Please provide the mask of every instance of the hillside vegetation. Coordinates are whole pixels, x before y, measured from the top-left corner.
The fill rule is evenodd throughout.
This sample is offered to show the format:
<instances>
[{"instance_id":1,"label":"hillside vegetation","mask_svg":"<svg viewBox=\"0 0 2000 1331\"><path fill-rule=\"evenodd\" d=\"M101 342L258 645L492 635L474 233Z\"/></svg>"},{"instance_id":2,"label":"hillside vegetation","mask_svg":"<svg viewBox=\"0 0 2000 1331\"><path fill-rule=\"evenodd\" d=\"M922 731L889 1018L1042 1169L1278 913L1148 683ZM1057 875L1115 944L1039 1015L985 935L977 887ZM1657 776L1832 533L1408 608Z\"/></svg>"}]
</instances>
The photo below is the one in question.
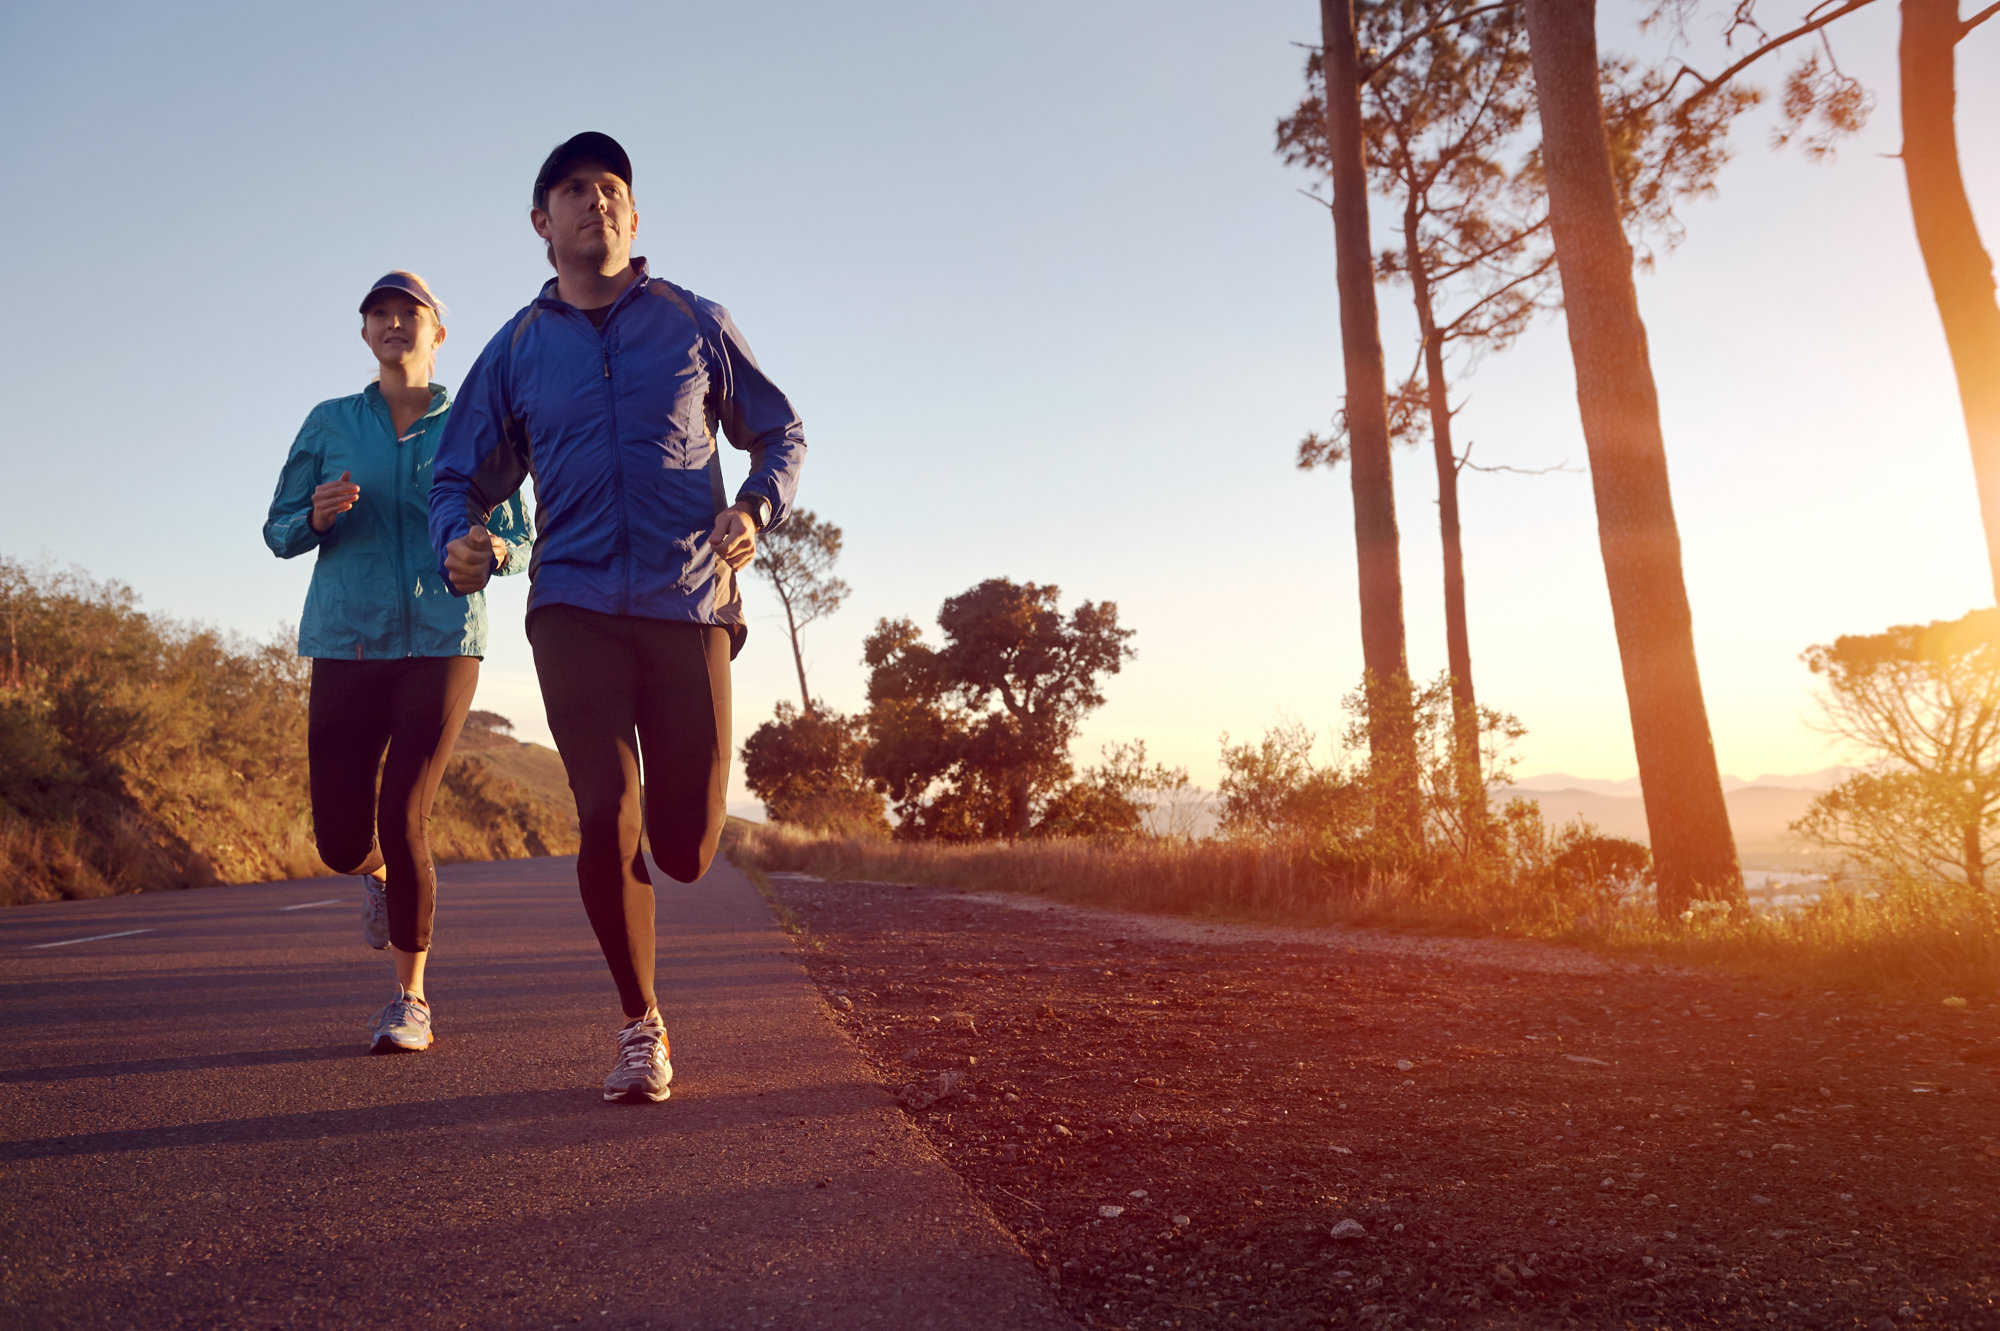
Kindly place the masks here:
<instances>
[{"instance_id":1,"label":"hillside vegetation","mask_svg":"<svg viewBox=\"0 0 2000 1331\"><path fill-rule=\"evenodd\" d=\"M256 644L142 611L128 587L0 558L0 905L326 873L314 849L307 792L306 707L310 666L284 641ZM555 753L507 738L505 718L478 712L440 790L433 821L433 849L439 862L568 853L576 846L575 811Z\"/></svg>"}]
</instances>

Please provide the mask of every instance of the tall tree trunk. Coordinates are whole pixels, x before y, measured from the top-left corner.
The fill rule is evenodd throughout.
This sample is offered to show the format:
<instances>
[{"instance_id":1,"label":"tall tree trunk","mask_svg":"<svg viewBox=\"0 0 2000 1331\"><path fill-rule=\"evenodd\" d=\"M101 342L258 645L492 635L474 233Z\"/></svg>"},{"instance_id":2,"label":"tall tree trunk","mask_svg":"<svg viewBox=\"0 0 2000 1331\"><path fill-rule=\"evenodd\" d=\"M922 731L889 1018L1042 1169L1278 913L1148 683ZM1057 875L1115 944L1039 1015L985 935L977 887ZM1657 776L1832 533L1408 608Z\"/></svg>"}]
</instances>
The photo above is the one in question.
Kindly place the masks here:
<instances>
[{"instance_id":1,"label":"tall tree trunk","mask_svg":"<svg viewBox=\"0 0 2000 1331\"><path fill-rule=\"evenodd\" d=\"M1976 817L1964 827L1962 835L1966 873L1969 887L1978 892L1984 892L1986 888L1983 849L1983 820Z\"/></svg>"},{"instance_id":2,"label":"tall tree trunk","mask_svg":"<svg viewBox=\"0 0 2000 1331\"><path fill-rule=\"evenodd\" d=\"M1361 631L1367 694L1371 768L1386 779L1384 818L1416 846L1422 839L1422 810L1418 795L1414 720L1408 674L1385 382L1371 246L1359 65L1352 0L1321 0L1326 95L1325 100L1344 370L1344 398L1358 566Z\"/></svg>"},{"instance_id":3,"label":"tall tree trunk","mask_svg":"<svg viewBox=\"0 0 2000 1331\"><path fill-rule=\"evenodd\" d=\"M1742 901L1743 891L1699 677L1655 390L1603 124L1592 0L1526 0L1526 16L1542 134L1553 234L1599 522L1600 536L1658 882L1658 908L1663 918L1676 918L1692 898Z\"/></svg>"},{"instance_id":4,"label":"tall tree trunk","mask_svg":"<svg viewBox=\"0 0 2000 1331\"><path fill-rule=\"evenodd\" d=\"M774 583L786 615L790 642L801 692L803 708L806 715L815 714L809 691L802 653L799 630L794 617L791 600L782 583Z\"/></svg>"},{"instance_id":5,"label":"tall tree trunk","mask_svg":"<svg viewBox=\"0 0 2000 1331\"><path fill-rule=\"evenodd\" d=\"M2000 314L1991 259L1981 241L1960 172L1955 132L1955 44L1962 34L1956 0L1902 0L1899 63L1904 168L1918 241L1952 358L1968 433L1993 582L2000 595Z\"/></svg>"},{"instance_id":6,"label":"tall tree trunk","mask_svg":"<svg viewBox=\"0 0 2000 1331\"><path fill-rule=\"evenodd\" d=\"M1438 484L1439 517L1443 559L1444 600L1452 714L1454 784L1469 847L1484 841L1488 804L1479 754L1479 725L1469 648L1457 484L1459 470L1451 432L1451 416L1440 335L1436 322L1416 210L1417 190L1411 183L1405 213L1406 259L1424 352L1428 404Z\"/></svg>"}]
</instances>

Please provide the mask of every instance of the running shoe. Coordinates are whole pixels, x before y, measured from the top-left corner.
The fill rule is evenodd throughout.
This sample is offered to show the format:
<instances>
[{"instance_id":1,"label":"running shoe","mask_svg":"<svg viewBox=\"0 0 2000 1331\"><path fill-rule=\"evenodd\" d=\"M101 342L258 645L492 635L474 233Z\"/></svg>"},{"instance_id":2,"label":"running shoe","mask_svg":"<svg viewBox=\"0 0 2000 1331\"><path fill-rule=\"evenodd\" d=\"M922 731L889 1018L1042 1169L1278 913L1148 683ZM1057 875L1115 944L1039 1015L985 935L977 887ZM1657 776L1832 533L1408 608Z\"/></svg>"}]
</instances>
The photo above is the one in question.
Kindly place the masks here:
<instances>
[{"instance_id":1,"label":"running shoe","mask_svg":"<svg viewBox=\"0 0 2000 1331\"><path fill-rule=\"evenodd\" d=\"M384 880L372 874L364 876L364 902L362 916L362 932L365 944L377 950L388 948L390 941L387 916Z\"/></svg>"},{"instance_id":2,"label":"running shoe","mask_svg":"<svg viewBox=\"0 0 2000 1331\"><path fill-rule=\"evenodd\" d=\"M416 1052L427 1049L433 1042L431 1011L425 999L399 989L398 996L390 1001L375 1017L371 1028L370 1053Z\"/></svg>"},{"instance_id":3,"label":"running shoe","mask_svg":"<svg viewBox=\"0 0 2000 1331\"><path fill-rule=\"evenodd\" d=\"M623 1027L618 1035L619 1061L605 1080L603 1094L606 1101L627 1103L656 1102L669 1098L672 1073L665 1030L659 1012L655 1009Z\"/></svg>"}]
</instances>

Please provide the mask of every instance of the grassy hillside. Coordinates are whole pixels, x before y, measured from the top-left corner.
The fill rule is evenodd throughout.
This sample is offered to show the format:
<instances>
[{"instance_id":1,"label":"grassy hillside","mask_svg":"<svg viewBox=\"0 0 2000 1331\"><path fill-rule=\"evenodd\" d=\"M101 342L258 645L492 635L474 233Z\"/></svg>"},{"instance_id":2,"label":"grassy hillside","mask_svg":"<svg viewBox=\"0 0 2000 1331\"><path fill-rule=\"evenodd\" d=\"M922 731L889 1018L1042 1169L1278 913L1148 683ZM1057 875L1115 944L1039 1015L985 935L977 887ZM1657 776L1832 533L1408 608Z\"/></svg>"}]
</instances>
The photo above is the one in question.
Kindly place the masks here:
<instances>
[{"instance_id":1,"label":"grassy hillside","mask_svg":"<svg viewBox=\"0 0 2000 1331\"><path fill-rule=\"evenodd\" d=\"M142 612L128 587L0 559L0 904L325 873L311 838L305 738L309 668L284 641L258 645ZM432 826L439 861L566 853L575 849L575 814L556 754L506 737L504 719L484 714L447 770Z\"/></svg>"}]
</instances>

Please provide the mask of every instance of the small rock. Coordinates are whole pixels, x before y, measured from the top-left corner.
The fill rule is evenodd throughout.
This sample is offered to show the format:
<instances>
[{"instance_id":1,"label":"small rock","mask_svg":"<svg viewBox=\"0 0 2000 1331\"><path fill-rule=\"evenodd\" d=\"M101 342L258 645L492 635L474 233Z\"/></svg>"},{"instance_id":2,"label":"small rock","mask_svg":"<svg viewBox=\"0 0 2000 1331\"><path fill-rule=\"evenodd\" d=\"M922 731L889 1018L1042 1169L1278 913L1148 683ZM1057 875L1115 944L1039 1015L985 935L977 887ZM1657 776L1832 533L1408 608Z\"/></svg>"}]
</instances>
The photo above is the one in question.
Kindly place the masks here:
<instances>
[{"instance_id":1,"label":"small rock","mask_svg":"<svg viewBox=\"0 0 2000 1331\"><path fill-rule=\"evenodd\" d=\"M1406 1072L1412 1070L1415 1066L1413 1062L1405 1059L1400 1059L1395 1062L1395 1066L1397 1070Z\"/></svg>"},{"instance_id":2,"label":"small rock","mask_svg":"<svg viewBox=\"0 0 2000 1331\"><path fill-rule=\"evenodd\" d=\"M913 1084L902 1087L897 1093L897 1098L904 1108L912 1112L920 1112L929 1108L936 1103L937 1096Z\"/></svg>"},{"instance_id":3,"label":"small rock","mask_svg":"<svg viewBox=\"0 0 2000 1331\"><path fill-rule=\"evenodd\" d=\"M1003 1102L1010 1104L1016 1104L1020 1103L1020 1098L1018 1094L1011 1092L1003 1093Z\"/></svg>"},{"instance_id":4,"label":"small rock","mask_svg":"<svg viewBox=\"0 0 2000 1331\"><path fill-rule=\"evenodd\" d=\"M1003 1163L1017 1163L1020 1157L1019 1147L1011 1144L1000 1148L996 1157Z\"/></svg>"},{"instance_id":5,"label":"small rock","mask_svg":"<svg viewBox=\"0 0 2000 1331\"><path fill-rule=\"evenodd\" d=\"M940 1073L930 1089L935 1099L940 1100L948 1098L957 1092L964 1080L964 1074L956 1071L946 1071Z\"/></svg>"},{"instance_id":6,"label":"small rock","mask_svg":"<svg viewBox=\"0 0 2000 1331\"><path fill-rule=\"evenodd\" d=\"M1772 1199L1768 1197L1760 1195L1752 1195L1749 1199L1753 1205L1768 1205L1772 1204Z\"/></svg>"},{"instance_id":7,"label":"small rock","mask_svg":"<svg viewBox=\"0 0 2000 1331\"><path fill-rule=\"evenodd\" d=\"M1054 1133L1057 1135L1066 1137L1074 1135L1069 1128L1061 1124L1056 1124L1053 1129Z\"/></svg>"},{"instance_id":8,"label":"small rock","mask_svg":"<svg viewBox=\"0 0 2000 1331\"><path fill-rule=\"evenodd\" d=\"M1131 1126L1144 1126L1148 1123L1144 1116L1136 1111L1132 1113L1127 1121Z\"/></svg>"},{"instance_id":9,"label":"small rock","mask_svg":"<svg viewBox=\"0 0 2000 1331\"><path fill-rule=\"evenodd\" d=\"M1120 1217L1124 1212L1125 1208L1121 1206L1108 1204L1098 1207L1098 1214L1101 1218L1112 1219Z\"/></svg>"},{"instance_id":10,"label":"small rock","mask_svg":"<svg viewBox=\"0 0 2000 1331\"><path fill-rule=\"evenodd\" d=\"M1897 1312L1897 1317L1906 1320L1914 1320L1922 1316L1915 1308L1909 1305L1902 1305Z\"/></svg>"},{"instance_id":11,"label":"small rock","mask_svg":"<svg viewBox=\"0 0 2000 1331\"><path fill-rule=\"evenodd\" d=\"M1366 1236L1365 1227L1359 1222L1351 1218L1344 1218L1337 1223L1330 1229L1330 1237L1339 1240L1359 1239Z\"/></svg>"},{"instance_id":12,"label":"small rock","mask_svg":"<svg viewBox=\"0 0 2000 1331\"><path fill-rule=\"evenodd\" d=\"M1968 1003L1966 999L1954 996L1943 998L1943 1005L1949 1008L1962 1009L1968 1007Z\"/></svg>"},{"instance_id":13,"label":"small rock","mask_svg":"<svg viewBox=\"0 0 2000 1331\"><path fill-rule=\"evenodd\" d=\"M1605 1177L1601 1182L1599 1186L1601 1190L1616 1187L1615 1179L1610 1177Z\"/></svg>"},{"instance_id":14,"label":"small rock","mask_svg":"<svg viewBox=\"0 0 2000 1331\"><path fill-rule=\"evenodd\" d=\"M1660 1200L1659 1195L1650 1193L1641 1198L1641 1205L1650 1206L1659 1204Z\"/></svg>"},{"instance_id":15,"label":"small rock","mask_svg":"<svg viewBox=\"0 0 2000 1331\"><path fill-rule=\"evenodd\" d=\"M1346 1155L1354 1154L1350 1148L1342 1146L1332 1146L1327 1149L1335 1153Z\"/></svg>"},{"instance_id":16,"label":"small rock","mask_svg":"<svg viewBox=\"0 0 2000 1331\"><path fill-rule=\"evenodd\" d=\"M1514 1271L1505 1261L1496 1264L1493 1273L1493 1277L1496 1283L1504 1287L1510 1288L1516 1284L1518 1279Z\"/></svg>"},{"instance_id":17,"label":"small rock","mask_svg":"<svg viewBox=\"0 0 2000 1331\"><path fill-rule=\"evenodd\" d=\"M1192 1222L1190 1217L1186 1215L1176 1215L1172 1217L1172 1224L1178 1228L1185 1228L1190 1226Z\"/></svg>"},{"instance_id":18,"label":"small rock","mask_svg":"<svg viewBox=\"0 0 2000 1331\"><path fill-rule=\"evenodd\" d=\"M1138 1199L1143 1199L1147 1197L1147 1191L1143 1189L1135 1189L1128 1194L1131 1198Z\"/></svg>"},{"instance_id":19,"label":"small rock","mask_svg":"<svg viewBox=\"0 0 2000 1331\"><path fill-rule=\"evenodd\" d=\"M1879 1315L1869 1322L1869 1331L1895 1331L1894 1323L1888 1315Z\"/></svg>"},{"instance_id":20,"label":"small rock","mask_svg":"<svg viewBox=\"0 0 2000 1331\"><path fill-rule=\"evenodd\" d=\"M851 998L843 995L836 997L833 1004L840 1010L844 1012L852 1012L855 1006Z\"/></svg>"},{"instance_id":21,"label":"small rock","mask_svg":"<svg viewBox=\"0 0 2000 1331\"><path fill-rule=\"evenodd\" d=\"M1748 1159L1754 1158L1754 1152L1745 1148L1737 1153L1741 1158Z\"/></svg>"},{"instance_id":22,"label":"small rock","mask_svg":"<svg viewBox=\"0 0 2000 1331\"><path fill-rule=\"evenodd\" d=\"M1571 1054L1567 1054L1563 1057L1568 1061L1580 1064L1604 1067L1611 1067L1610 1063L1603 1059Z\"/></svg>"}]
</instances>

